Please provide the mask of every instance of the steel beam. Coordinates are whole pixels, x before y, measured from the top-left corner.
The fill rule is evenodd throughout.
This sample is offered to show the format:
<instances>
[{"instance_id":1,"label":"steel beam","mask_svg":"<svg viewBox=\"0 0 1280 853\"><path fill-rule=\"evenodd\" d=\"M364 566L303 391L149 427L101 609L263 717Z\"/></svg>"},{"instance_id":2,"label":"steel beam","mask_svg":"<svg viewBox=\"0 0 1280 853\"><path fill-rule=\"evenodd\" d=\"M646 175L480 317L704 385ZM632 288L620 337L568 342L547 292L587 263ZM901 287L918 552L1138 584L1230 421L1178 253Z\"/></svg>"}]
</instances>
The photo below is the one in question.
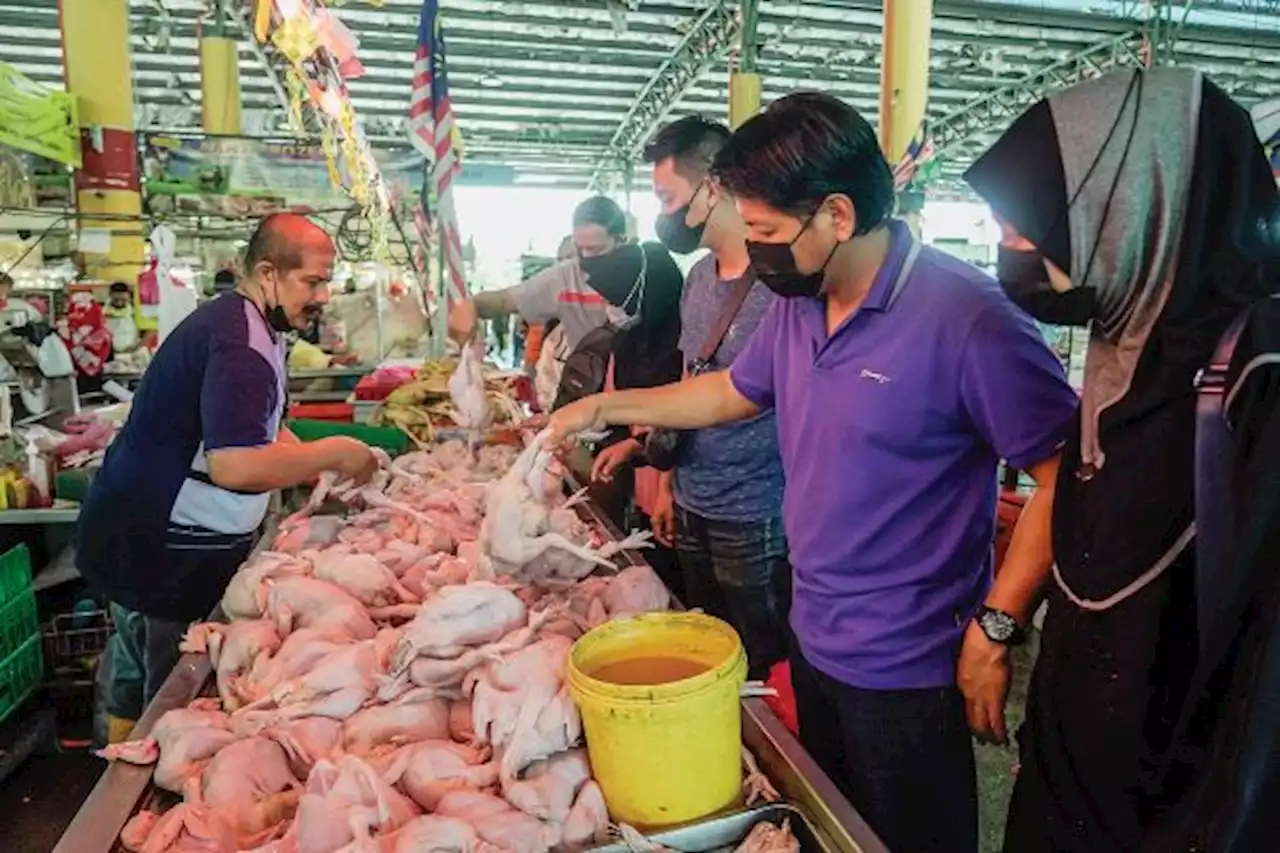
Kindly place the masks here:
<instances>
[{"instance_id":1,"label":"steel beam","mask_svg":"<svg viewBox=\"0 0 1280 853\"><path fill-rule=\"evenodd\" d=\"M618 166L632 162L640 148L686 92L701 76L713 59L730 45L740 30L740 20L725 0L716 0L700 16L635 98L594 167L588 189L600 191L606 180L616 181Z\"/></svg>"},{"instance_id":2,"label":"steel beam","mask_svg":"<svg viewBox=\"0 0 1280 853\"><path fill-rule=\"evenodd\" d=\"M1142 53L1143 33L1137 31L1108 39L1063 61L1055 63L1029 75L1016 83L997 89L933 124L930 130L939 158L989 128L1003 126L1045 95L1097 76L1115 67L1138 67L1144 64Z\"/></svg>"}]
</instances>

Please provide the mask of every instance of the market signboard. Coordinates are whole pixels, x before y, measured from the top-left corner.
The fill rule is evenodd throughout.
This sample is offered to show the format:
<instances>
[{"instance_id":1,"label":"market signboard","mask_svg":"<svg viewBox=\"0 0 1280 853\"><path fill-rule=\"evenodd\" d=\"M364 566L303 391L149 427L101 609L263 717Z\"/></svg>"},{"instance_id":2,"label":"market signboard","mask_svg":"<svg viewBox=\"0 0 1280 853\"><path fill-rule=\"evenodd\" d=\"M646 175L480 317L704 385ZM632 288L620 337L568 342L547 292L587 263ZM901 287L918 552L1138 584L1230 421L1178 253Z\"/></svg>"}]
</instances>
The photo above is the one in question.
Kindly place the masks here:
<instances>
[{"instance_id":1,"label":"market signboard","mask_svg":"<svg viewBox=\"0 0 1280 853\"><path fill-rule=\"evenodd\" d=\"M334 180L339 164L331 165L321 145L309 143L278 143L239 137L180 137L148 134L144 143L145 184L149 210L154 213L174 212L235 217L258 216L285 209L347 209L352 202ZM391 197L404 197L420 179L421 159L389 156L380 166Z\"/></svg>"}]
</instances>

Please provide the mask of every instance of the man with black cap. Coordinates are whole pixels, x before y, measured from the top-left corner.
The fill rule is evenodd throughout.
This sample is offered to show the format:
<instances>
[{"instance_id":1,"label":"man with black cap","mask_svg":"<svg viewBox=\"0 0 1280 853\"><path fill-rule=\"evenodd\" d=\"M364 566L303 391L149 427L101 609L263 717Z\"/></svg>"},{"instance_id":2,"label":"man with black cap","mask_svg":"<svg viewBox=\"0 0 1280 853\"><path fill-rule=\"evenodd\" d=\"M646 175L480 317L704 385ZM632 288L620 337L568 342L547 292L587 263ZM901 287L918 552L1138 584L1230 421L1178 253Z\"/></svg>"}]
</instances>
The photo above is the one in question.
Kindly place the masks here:
<instances>
[{"instance_id":1,"label":"man with black cap","mask_svg":"<svg viewBox=\"0 0 1280 853\"><path fill-rule=\"evenodd\" d=\"M183 321L159 348L134 398L129 418L110 448L80 515L76 546L78 566L95 591L107 597L116 630L100 662L98 706L107 714L98 739L123 740L179 657L178 642L190 621L206 618L220 598L229 579L249 553L266 512L270 491L305 483L328 469L362 482L377 468L369 447L351 438L333 437L302 445L282 425L285 408L284 333L304 327L327 300L335 249L327 233L300 215L278 213L263 220L247 245L243 278L232 293L205 303Z\"/></svg>"}]
</instances>

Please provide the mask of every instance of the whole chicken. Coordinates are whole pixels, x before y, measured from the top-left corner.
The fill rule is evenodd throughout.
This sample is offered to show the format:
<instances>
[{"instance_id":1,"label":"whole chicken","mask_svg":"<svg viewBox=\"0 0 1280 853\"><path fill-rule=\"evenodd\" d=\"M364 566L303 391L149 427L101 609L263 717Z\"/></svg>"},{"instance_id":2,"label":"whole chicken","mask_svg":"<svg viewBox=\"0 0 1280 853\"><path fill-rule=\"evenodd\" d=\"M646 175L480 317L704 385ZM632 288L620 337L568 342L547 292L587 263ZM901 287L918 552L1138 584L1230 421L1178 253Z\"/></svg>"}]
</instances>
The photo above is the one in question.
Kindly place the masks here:
<instances>
[{"instance_id":1,"label":"whole chicken","mask_svg":"<svg viewBox=\"0 0 1280 853\"><path fill-rule=\"evenodd\" d=\"M300 514L289 519L283 524L272 546L273 550L282 554L295 555L307 549L323 548L337 541L339 534L343 527L343 519L339 516L309 516Z\"/></svg>"},{"instance_id":2,"label":"whole chicken","mask_svg":"<svg viewBox=\"0 0 1280 853\"><path fill-rule=\"evenodd\" d=\"M581 737L581 719L565 685L565 671L572 641L562 635L550 635L529 646L473 671L464 683L464 691L473 695L472 718L477 743L492 745L501 752L500 767L502 783L508 786L530 764L576 746Z\"/></svg>"},{"instance_id":3,"label":"whole chicken","mask_svg":"<svg viewBox=\"0 0 1280 853\"><path fill-rule=\"evenodd\" d=\"M241 848L241 842L227 817L203 801L199 778L192 778L186 785L184 801L160 815L147 811L138 812L121 831L121 840L125 849L142 853L237 853Z\"/></svg>"},{"instance_id":4,"label":"whole chicken","mask_svg":"<svg viewBox=\"0 0 1280 853\"><path fill-rule=\"evenodd\" d=\"M490 415L484 381L482 358L475 345L463 345L457 366L448 383L448 388L455 410L455 419L460 427L475 431L482 430L488 423Z\"/></svg>"},{"instance_id":5,"label":"whole chicken","mask_svg":"<svg viewBox=\"0 0 1280 853\"><path fill-rule=\"evenodd\" d=\"M347 752L354 755L365 755L382 745L391 744L396 745L447 738L449 734L449 702L443 699L430 699L420 702L403 702L398 700L394 703L373 705L357 712L344 722L344 741Z\"/></svg>"},{"instance_id":6,"label":"whole chicken","mask_svg":"<svg viewBox=\"0 0 1280 853\"><path fill-rule=\"evenodd\" d=\"M521 779L504 785L503 796L511 804L525 813L552 823L561 824L566 821L582 787L591 779L591 770L585 749L574 749L534 763L526 770Z\"/></svg>"},{"instance_id":7,"label":"whole chicken","mask_svg":"<svg viewBox=\"0 0 1280 853\"><path fill-rule=\"evenodd\" d=\"M306 628L295 631L287 636L274 656L259 656L246 676L234 685L242 702L253 702L261 699L268 694L281 682L299 677L311 669L321 659L349 644L342 637L336 638L326 630Z\"/></svg>"},{"instance_id":8,"label":"whole chicken","mask_svg":"<svg viewBox=\"0 0 1280 853\"><path fill-rule=\"evenodd\" d=\"M462 745L444 739L413 744L404 748L394 756L384 775L393 780L424 809L434 810L444 795L455 790L483 790L497 785L498 769L496 763L489 760L489 751L484 748Z\"/></svg>"},{"instance_id":9,"label":"whole chicken","mask_svg":"<svg viewBox=\"0 0 1280 853\"><path fill-rule=\"evenodd\" d=\"M562 834L556 827L542 822L514 808L504 800L494 795L471 791L452 791L441 798L436 811L439 815L461 819L473 825L483 840L511 853L545 853L561 842Z\"/></svg>"},{"instance_id":10,"label":"whole chicken","mask_svg":"<svg viewBox=\"0 0 1280 853\"><path fill-rule=\"evenodd\" d=\"M380 845L377 849L378 853L500 853L497 849L482 841L474 826L463 820L435 815L427 815L413 819L391 834L378 839Z\"/></svg>"},{"instance_id":11,"label":"whole chicken","mask_svg":"<svg viewBox=\"0 0 1280 853\"><path fill-rule=\"evenodd\" d=\"M219 711L180 708L168 711L159 718L147 738L110 745L98 753L103 758L142 765L156 763L153 780L158 787L180 794L191 779L197 778L213 756L237 739L230 729L229 716Z\"/></svg>"},{"instance_id":12,"label":"whole chicken","mask_svg":"<svg viewBox=\"0 0 1280 853\"><path fill-rule=\"evenodd\" d=\"M224 706L228 711L235 711L241 704L241 697L236 683L258 660L275 653L281 644L281 638L272 622L266 620L238 619L229 624L217 623L204 623L190 626L180 647L184 653L206 651L215 670L217 687Z\"/></svg>"},{"instance_id":13,"label":"whole chicken","mask_svg":"<svg viewBox=\"0 0 1280 853\"><path fill-rule=\"evenodd\" d=\"M265 604L264 611L275 623L281 636L288 634L297 628L314 628L358 640L370 639L376 634L376 628L364 605L344 589L321 580L303 577L289 578L273 583L263 589Z\"/></svg>"},{"instance_id":14,"label":"whole chicken","mask_svg":"<svg viewBox=\"0 0 1280 853\"><path fill-rule=\"evenodd\" d=\"M608 839L610 827L610 818L601 788L594 779L586 782L581 789L562 827L562 834L564 845L584 847L594 843L601 844Z\"/></svg>"},{"instance_id":15,"label":"whole chicken","mask_svg":"<svg viewBox=\"0 0 1280 853\"><path fill-rule=\"evenodd\" d=\"M527 622L527 611L523 602L511 591L492 583L478 582L462 586L446 587L422 604L417 614L404 630L392 660L392 673L404 672L418 655L434 657L456 657L468 648L496 640Z\"/></svg>"},{"instance_id":16,"label":"whole chicken","mask_svg":"<svg viewBox=\"0 0 1280 853\"><path fill-rule=\"evenodd\" d=\"M301 786L292 774L285 751L277 742L264 737L251 737L228 745L213 757L202 773L202 794L204 803L224 818L241 839L250 839L275 829L291 815L299 797Z\"/></svg>"},{"instance_id":17,"label":"whole chicken","mask_svg":"<svg viewBox=\"0 0 1280 853\"><path fill-rule=\"evenodd\" d=\"M419 811L409 799L389 786L370 765L353 756L344 756L333 762L321 761L313 768L299 802L295 819L272 853L334 853L355 839L354 822L358 821L374 833L379 834L395 830L418 816Z\"/></svg>"},{"instance_id":18,"label":"whole chicken","mask_svg":"<svg viewBox=\"0 0 1280 853\"><path fill-rule=\"evenodd\" d=\"M308 565L287 554L271 552L263 552L254 556L241 567L231 579L221 601L221 609L230 620L262 618L265 601L262 592L267 580L295 576L305 576L310 570Z\"/></svg>"},{"instance_id":19,"label":"whole chicken","mask_svg":"<svg viewBox=\"0 0 1280 853\"><path fill-rule=\"evenodd\" d=\"M232 717L233 729L250 732L311 716L321 716L344 720L354 714L376 691L380 673L378 648L375 641L363 641L348 646L344 646L320 659L313 668L298 677L281 682L265 697L240 709ZM275 710L265 710L272 705Z\"/></svg>"},{"instance_id":20,"label":"whole chicken","mask_svg":"<svg viewBox=\"0 0 1280 853\"><path fill-rule=\"evenodd\" d=\"M288 722L265 730L261 734L275 741L285 750L292 771L296 778L306 779L318 761L331 758L342 750L344 725L341 721L325 717L314 716Z\"/></svg>"},{"instance_id":21,"label":"whole chicken","mask_svg":"<svg viewBox=\"0 0 1280 853\"><path fill-rule=\"evenodd\" d=\"M403 586L394 573L371 554L357 552L348 545L338 544L321 551L306 552L302 555L311 561L314 576L317 580L326 581L345 590L367 606L377 607L404 602L418 601L419 597Z\"/></svg>"}]
</instances>

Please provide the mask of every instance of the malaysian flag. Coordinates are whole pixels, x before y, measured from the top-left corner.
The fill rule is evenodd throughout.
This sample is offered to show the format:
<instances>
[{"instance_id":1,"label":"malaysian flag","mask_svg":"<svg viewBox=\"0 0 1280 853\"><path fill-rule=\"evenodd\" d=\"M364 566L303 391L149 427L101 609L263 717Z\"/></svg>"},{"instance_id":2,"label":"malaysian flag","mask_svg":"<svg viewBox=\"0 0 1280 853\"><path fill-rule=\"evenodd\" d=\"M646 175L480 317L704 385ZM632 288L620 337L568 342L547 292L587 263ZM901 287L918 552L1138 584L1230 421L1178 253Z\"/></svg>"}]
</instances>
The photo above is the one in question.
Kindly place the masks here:
<instances>
[{"instance_id":1,"label":"malaysian flag","mask_svg":"<svg viewBox=\"0 0 1280 853\"><path fill-rule=\"evenodd\" d=\"M932 160L936 152L936 148L931 137L925 137L923 123L916 135L912 140L902 158L892 169L895 188L900 191L906 188L916 176L918 170L925 164Z\"/></svg>"},{"instance_id":2,"label":"malaysian flag","mask_svg":"<svg viewBox=\"0 0 1280 853\"><path fill-rule=\"evenodd\" d=\"M448 90L444 40L440 20L438 0L424 0L420 19L408 124L410 142L426 157L427 165L423 191L424 199L428 191L434 191L438 233L442 241L444 288L447 307L467 297L467 289L462 263L462 246L452 194L453 181L460 168L458 139ZM423 215L429 224L429 210L423 201Z\"/></svg>"}]
</instances>

